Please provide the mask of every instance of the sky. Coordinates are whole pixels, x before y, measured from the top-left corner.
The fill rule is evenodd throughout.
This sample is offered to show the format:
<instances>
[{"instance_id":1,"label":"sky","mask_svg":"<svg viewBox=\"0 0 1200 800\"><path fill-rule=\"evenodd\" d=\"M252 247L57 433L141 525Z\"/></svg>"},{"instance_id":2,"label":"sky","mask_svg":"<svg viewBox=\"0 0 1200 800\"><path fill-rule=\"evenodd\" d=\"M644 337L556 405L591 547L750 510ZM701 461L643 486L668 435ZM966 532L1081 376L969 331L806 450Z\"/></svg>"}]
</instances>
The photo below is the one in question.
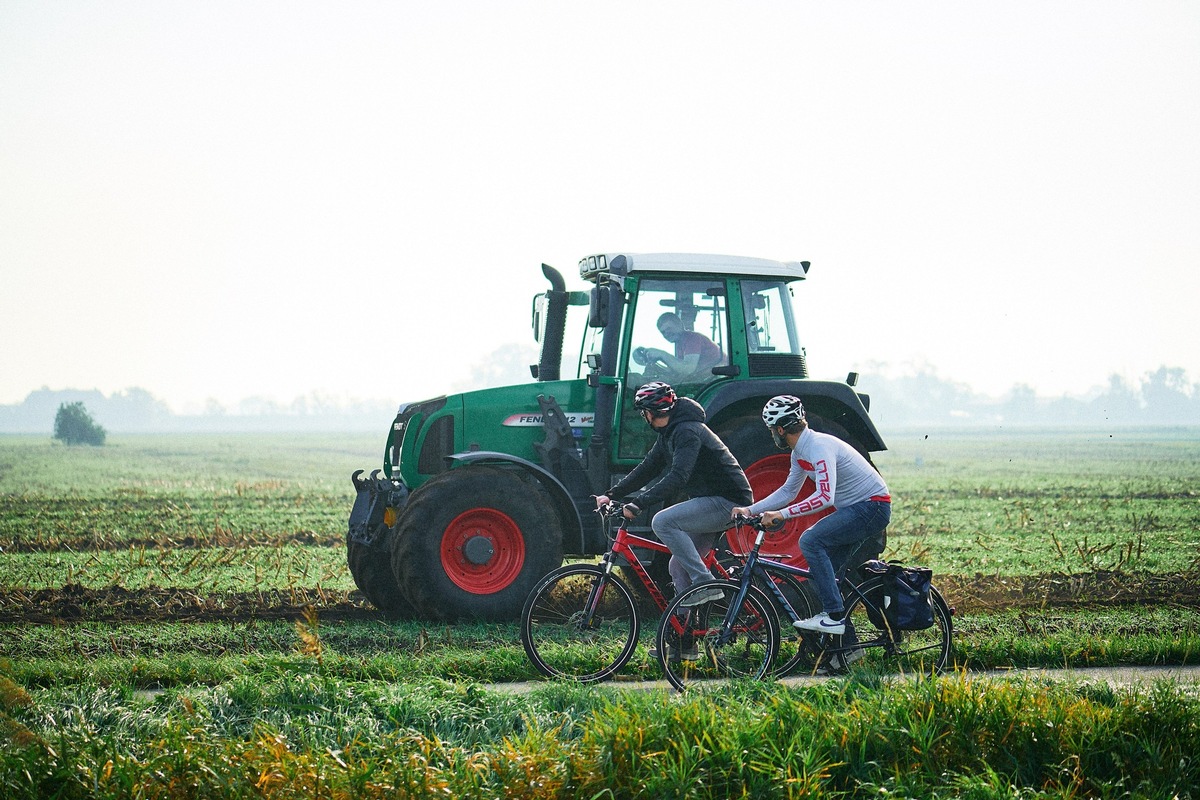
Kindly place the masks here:
<instances>
[{"instance_id":1,"label":"sky","mask_svg":"<svg viewBox=\"0 0 1200 800\"><path fill-rule=\"evenodd\" d=\"M704 252L813 262L797 299L811 369L815 377L925 370L998 397L1020 383L1043 395L1082 394L1117 374L1131 381L1166 364L1200 382L1200 146L1200 4L1192 2L706 2L172 2L0 0L0 404L20 403L33 389L147 389L178 412L250 397L416 400L465 384L492 355L513 344L532 347L529 300L547 287L539 264L554 264L578 290L578 258L597 252Z\"/></svg>"}]
</instances>

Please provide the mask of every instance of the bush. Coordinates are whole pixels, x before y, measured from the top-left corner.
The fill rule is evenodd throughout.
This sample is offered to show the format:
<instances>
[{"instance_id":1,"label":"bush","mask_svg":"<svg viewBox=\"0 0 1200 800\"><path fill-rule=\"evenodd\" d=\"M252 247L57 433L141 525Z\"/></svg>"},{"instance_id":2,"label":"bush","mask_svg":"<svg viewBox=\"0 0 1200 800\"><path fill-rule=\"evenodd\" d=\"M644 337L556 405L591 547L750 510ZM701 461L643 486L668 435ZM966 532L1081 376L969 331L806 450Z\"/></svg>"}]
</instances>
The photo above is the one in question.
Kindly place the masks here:
<instances>
[{"instance_id":1,"label":"bush","mask_svg":"<svg viewBox=\"0 0 1200 800\"><path fill-rule=\"evenodd\" d=\"M56 414L53 438L62 441L68 445L84 444L96 446L104 446L106 435L105 429L94 421L81 401L61 404Z\"/></svg>"}]
</instances>

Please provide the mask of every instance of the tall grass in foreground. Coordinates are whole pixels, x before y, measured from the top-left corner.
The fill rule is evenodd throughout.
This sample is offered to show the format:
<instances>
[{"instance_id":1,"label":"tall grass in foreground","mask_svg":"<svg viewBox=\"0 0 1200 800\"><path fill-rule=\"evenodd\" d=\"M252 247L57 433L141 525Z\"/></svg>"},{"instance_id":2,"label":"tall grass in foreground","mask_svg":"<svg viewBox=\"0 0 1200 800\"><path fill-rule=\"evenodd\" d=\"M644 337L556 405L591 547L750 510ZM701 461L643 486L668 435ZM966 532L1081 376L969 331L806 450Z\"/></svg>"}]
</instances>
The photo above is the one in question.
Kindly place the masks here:
<instances>
[{"instance_id":1,"label":"tall grass in foreground","mask_svg":"<svg viewBox=\"0 0 1200 800\"><path fill-rule=\"evenodd\" d=\"M430 797L619 798L629 797L770 798L809 796L1003 797L1192 796L1200 779L1200 697L1166 682L1136 692L1097 685L991 680L955 675L936 680L879 683L868 678L790 688L750 682L705 694L679 695L550 684L520 696L437 682L398 685L298 675L269 682L238 680L217 687L174 690L148 699L124 690L69 687L28 692L0 677L0 796L11 798L65 797L256 798Z\"/></svg>"}]
</instances>

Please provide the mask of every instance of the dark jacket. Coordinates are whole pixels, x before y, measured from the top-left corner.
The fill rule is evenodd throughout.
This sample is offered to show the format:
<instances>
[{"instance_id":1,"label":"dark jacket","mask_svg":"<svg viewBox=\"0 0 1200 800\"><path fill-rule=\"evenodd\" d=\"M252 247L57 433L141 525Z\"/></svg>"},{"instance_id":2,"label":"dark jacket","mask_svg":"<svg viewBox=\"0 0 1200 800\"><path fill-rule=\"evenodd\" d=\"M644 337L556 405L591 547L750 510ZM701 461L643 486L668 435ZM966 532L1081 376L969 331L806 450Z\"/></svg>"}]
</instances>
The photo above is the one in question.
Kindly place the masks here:
<instances>
[{"instance_id":1,"label":"dark jacket","mask_svg":"<svg viewBox=\"0 0 1200 800\"><path fill-rule=\"evenodd\" d=\"M745 474L727 447L705 423L706 415L703 407L690 398L680 398L672 411L667 425L658 430L658 438L643 461L605 494L615 499L625 499L630 493L645 486L657 477L656 481L638 495L626 499L643 509L671 499L682 492L689 497L721 496L739 505L746 505L753 501L753 494Z\"/></svg>"}]
</instances>

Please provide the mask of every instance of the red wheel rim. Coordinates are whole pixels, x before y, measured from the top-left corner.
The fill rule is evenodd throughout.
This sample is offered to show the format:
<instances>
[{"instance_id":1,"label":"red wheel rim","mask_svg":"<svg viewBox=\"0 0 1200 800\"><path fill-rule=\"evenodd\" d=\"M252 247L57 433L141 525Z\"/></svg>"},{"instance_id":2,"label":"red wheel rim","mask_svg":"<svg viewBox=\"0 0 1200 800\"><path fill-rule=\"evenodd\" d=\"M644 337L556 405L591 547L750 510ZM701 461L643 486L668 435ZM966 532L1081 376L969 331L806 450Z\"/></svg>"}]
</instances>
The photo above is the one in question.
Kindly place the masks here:
<instances>
[{"instance_id":1,"label":"red wheel rim","mask_svg":"<svg viewBox=\"0 0 1200 800\"><path fill-rule=\"evenodd\" d=\"M441 545L441 562L446 574L455 585L472 594L493 594L505 588L515 581L523 566L525 558L525 544L520 528L508 515L492 508L475 508L464 512L450 522L443 535Z\"/></svg>"},{"instance_id":2,"label":"red wheel rim","mask_svg":"<svg viewBox=\"0 0 1200 800\"><path fill-rule=\"evenodd\" d=\"M807 567L807 563L799 551L798 543L801 533L828 512L790 519L780 531L767 531L761 553L770 557L777 557L796 566ZM779 453L759 460L750 465L745 472L756 499L764 498L784 483L789 470L790 460L787 453ZM748 551L754 542L751 536L744 532L740 540L735 536L735 541L744 551ZM811 480L806 478L797 497L804 497L812 493L815 487Z\"/></svg>"}]
</instances>

